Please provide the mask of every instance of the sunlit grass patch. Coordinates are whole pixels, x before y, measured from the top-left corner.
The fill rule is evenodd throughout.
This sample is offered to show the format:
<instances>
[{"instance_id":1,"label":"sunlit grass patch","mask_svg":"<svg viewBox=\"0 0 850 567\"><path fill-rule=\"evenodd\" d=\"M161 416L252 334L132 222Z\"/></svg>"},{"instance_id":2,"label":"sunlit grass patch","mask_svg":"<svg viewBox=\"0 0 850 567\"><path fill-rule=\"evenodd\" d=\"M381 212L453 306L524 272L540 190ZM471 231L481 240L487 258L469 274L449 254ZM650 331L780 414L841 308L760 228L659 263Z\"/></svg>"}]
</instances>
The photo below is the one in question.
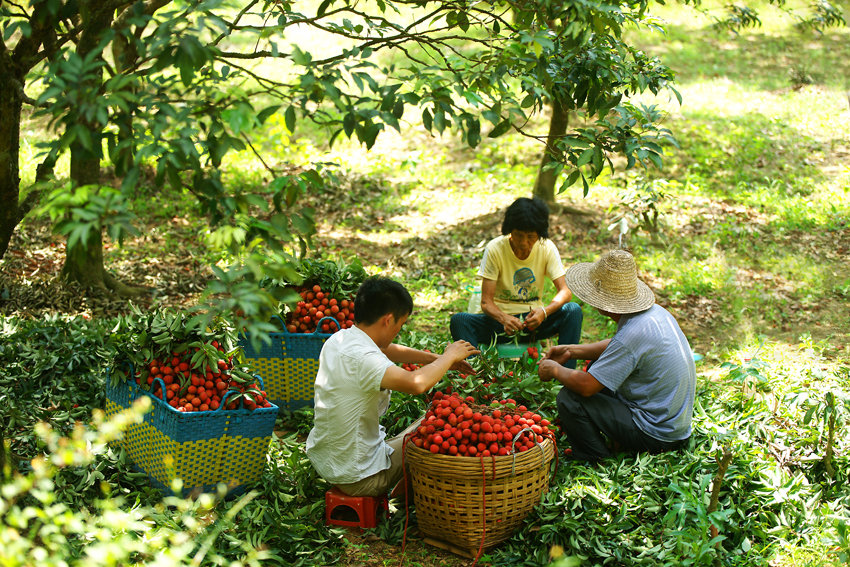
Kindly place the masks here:
<instances>
[{"instance_id":1,"label":"sunlit grass patch","mask_svg":"<svg viewBox=\"0 0 850 567\"><path fill-rule=\"evenodd\" d=\"M847 28L829 28L820 34L795 28L798 18L811 14L811 5L804 1L791 1L779 6L764 2L747 3L748 7L758 12L762 26L742 30L737 34L713 29L714 22L725 17L728 3L711 1L702 3L697 7L674 3L651 5L649 12L661 21L667 31L663 35L648 29L631 30L628 36L650 53L658 56L677 73L677 79L680 86L707 79L726 77L749 88L771 90L811 83L825 85L831 88L843 88L849 61L842 55L850 32Z\"/></svg>"},{"instance_id":2,"label":"sunlit grass patch","mask_svg":"<svg viewBox=\"0 0 850 567\"><path fill-rule=\"evenodd\" d=\"M641 268L651 273L654 279L662 283L663 287L662 292L673 301L689 295L710 296L715 294L729 282L734 269L727 265L723 255L714 255L703 258L691 258L687 259L675 254L669 254L663 251L659 251L641 258Z\"/></svg>"}]
</instances>

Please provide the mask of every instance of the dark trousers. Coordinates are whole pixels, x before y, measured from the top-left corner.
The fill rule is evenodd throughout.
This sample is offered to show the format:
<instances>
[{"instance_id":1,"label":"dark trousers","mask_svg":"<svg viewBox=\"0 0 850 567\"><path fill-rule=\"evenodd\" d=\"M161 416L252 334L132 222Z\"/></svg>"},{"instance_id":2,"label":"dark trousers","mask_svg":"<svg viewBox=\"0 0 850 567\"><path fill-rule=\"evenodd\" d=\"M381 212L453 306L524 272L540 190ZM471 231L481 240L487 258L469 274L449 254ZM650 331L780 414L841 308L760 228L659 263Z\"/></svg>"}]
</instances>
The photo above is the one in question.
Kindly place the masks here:
<instances>
[{"instance_id":1,"label":"dark trousers","mask_svg":"<svg viewBox=\"0 0 850 567\"><path fill-rule=\"evenodd\" d=\"M453 340L466 340L476 347L481 344L486 346L493 342L499 333L504 333L504 327L498 321L483 313L476 314L461 312L450 316L450 330ZM583 315L577 303L568 302L557 311L549 315L536 330L533 335L533 340L538 340L558 335L558 344L579 344ZM512 342L512 337L502 335L498 337L497 343ZM576 360L571 360L565 365L570 368L575 368Z\"/></svg>"},{"instance_id":2,"label":"dark trousers","mask_svg":"<svg viewBox=\"0 0 850 567\"><path fill-rule=\"evenodd\" d=\"M621 450L634 453L639 452L658 453L677 449L686 445L688 440L668 442L658 440L648 435L638 428L632 419L630 409L606 389L592 396L584 397L564 387L558 394L556 400L562 430L566 435L572 448L572 458L580 460L596 461L611 456L611 452L606 443L606 438L619 445Z\"/></svg>"}]
</instances>

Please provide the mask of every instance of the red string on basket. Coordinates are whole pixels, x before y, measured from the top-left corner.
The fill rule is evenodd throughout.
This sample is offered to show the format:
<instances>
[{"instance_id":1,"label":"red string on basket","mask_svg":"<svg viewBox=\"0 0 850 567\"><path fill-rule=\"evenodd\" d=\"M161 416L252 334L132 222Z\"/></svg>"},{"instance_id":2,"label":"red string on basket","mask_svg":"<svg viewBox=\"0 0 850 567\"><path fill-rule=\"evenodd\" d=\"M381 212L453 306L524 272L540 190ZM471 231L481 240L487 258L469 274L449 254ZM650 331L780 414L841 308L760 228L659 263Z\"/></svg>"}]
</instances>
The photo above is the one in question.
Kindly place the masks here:
<instances>
[{"instance_id":1,"label":"red string on basket","mask_svg":"<svg viewBox=\"0 0 850 567\"><path fill-rule=\"evenodd\" d=\"M483 549L486 536L486 471L483 459L484 455L479 455L482 469L482 534L479 549L473 561L472 567L475 567L483 552ZM494 459L492 463L495 463Z\"/></svg>"},{"instance_id":2,"label":"red string on basket","mask_svg":"<svg viewBox=\"0 0 850 567\"><path fill-rule=\"evenodd\" d=\"M403 533L402 550L402 557L401 562L403 559L403 555L405 551L407 530L408 530L409 518L409 506L408 501L409 495L407 475L407 469L405 464L406 448L411 438L415 433L415 431L405 435L403 438L402 451L402 459L403 477L402 482L404 483L405 497L405 521Z\"/></svg>"}]
</instances>

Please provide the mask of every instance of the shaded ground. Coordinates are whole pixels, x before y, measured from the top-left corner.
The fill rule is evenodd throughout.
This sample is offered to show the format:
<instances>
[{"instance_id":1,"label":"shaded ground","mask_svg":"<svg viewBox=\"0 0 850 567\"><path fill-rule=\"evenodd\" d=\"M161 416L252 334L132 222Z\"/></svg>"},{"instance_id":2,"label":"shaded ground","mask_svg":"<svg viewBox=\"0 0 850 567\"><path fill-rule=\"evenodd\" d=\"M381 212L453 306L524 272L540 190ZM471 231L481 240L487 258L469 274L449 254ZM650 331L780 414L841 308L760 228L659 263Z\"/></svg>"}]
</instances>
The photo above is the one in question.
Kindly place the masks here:
<instances>
[{"instance_id":1,"label":"shaded ground","mask_svg":"<svg viewBox=\"0 0 850 567\"><path fill-rule=\"evenodd\" d=\"M351 567L382 567L386 566L453 567L468 566L471 562L467 559L424 543L419 537L418 532L413 524L408 530L408 537L404 554L400 553L401 545L388 544L376 535L365 533L355 529L348 530L345 539L349 543L339 564Z\"/></svg>"},{"instance_id":2,"label":"shaded ground","mask_svg":"<svg viewBox=\"0 0 850 567\"><path fill-rule=\"evenodd\" d=\"M746 315L731 309L727 298L701 294L671 295L663 274L641 273L662 304L674 312L697 351L702 352L754 332L776 340L794 343L804 331L816 341L831 337L837 345L849 343L845 316L850 289L842 289L842 282L850 282L850 265L845 261L850 251L850 227L818 234L799 230L779 231L758 219L758 211L722 201L693 202L670 215L666 237L668 245L703 237L721 223L735 222L751 229L771 247L828 264L837 288L833 295L810 301L798 282L792 282L757 266L736 266L734 285L751 301ZM430 217L402 209L386 211L365 206L354 207L344 199L321 199L314 202L320 222L317 240L317 254L348 259L357 257L374 271L394 273L418 285L439 288L436 299L416 307L423 314L415 323L421 330L443 332L450 313L465 306L467 291L458 283L459 277L470 278L479 261L483 244L500 230L503 209L514 197L507 195L472 208L446 206ZM106 247L107 267L121 279L150 287L151 293L135 301L142 305L188 306L196 302L210 274L189 212L175 214L164 222L158 218L141 219L141 235L120 249ZM0 267L0 314L34 316L52 312L88 316L106 316L127 311L126 301L103 295L87 296L81 290L60 285L57 278L64 260L64 240L50 233L43 224L31 222L19 228ZM586 261L616 244L611 234L599 228L606 226L607 212L589 202L563 200L572 210L551 216L552 238L558 244L565 262ZM381 190L373 185L359 186L355 180L347 199L373 203Z\"/></svg>"}]
</instances>

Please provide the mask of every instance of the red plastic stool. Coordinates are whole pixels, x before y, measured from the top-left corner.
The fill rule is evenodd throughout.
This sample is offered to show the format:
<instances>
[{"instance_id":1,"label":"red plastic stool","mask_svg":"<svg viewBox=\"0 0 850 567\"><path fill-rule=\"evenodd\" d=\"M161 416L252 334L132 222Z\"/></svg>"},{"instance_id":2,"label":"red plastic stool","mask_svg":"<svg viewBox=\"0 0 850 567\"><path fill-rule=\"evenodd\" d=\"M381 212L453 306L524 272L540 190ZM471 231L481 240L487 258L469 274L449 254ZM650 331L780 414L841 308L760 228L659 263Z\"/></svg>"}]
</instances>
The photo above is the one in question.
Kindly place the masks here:
<instances>
[{"instance_id":1,"label":"red plastic stool","mask_svg":"<svg viewBox=\"0 0 850 567\"><path fill-rule=\"evenodd\" d=\"M330 525L353 526L363 528L376 528L379 513L387 514L389 510L388 505L388 500L386 496L351 496L346 494L334 487L326 492L325 499L326 506L325 517L326 524ZM345 513L351 511L355 512L358 519L354 520L345 519Z\"/></svg>"}]
</instances>

